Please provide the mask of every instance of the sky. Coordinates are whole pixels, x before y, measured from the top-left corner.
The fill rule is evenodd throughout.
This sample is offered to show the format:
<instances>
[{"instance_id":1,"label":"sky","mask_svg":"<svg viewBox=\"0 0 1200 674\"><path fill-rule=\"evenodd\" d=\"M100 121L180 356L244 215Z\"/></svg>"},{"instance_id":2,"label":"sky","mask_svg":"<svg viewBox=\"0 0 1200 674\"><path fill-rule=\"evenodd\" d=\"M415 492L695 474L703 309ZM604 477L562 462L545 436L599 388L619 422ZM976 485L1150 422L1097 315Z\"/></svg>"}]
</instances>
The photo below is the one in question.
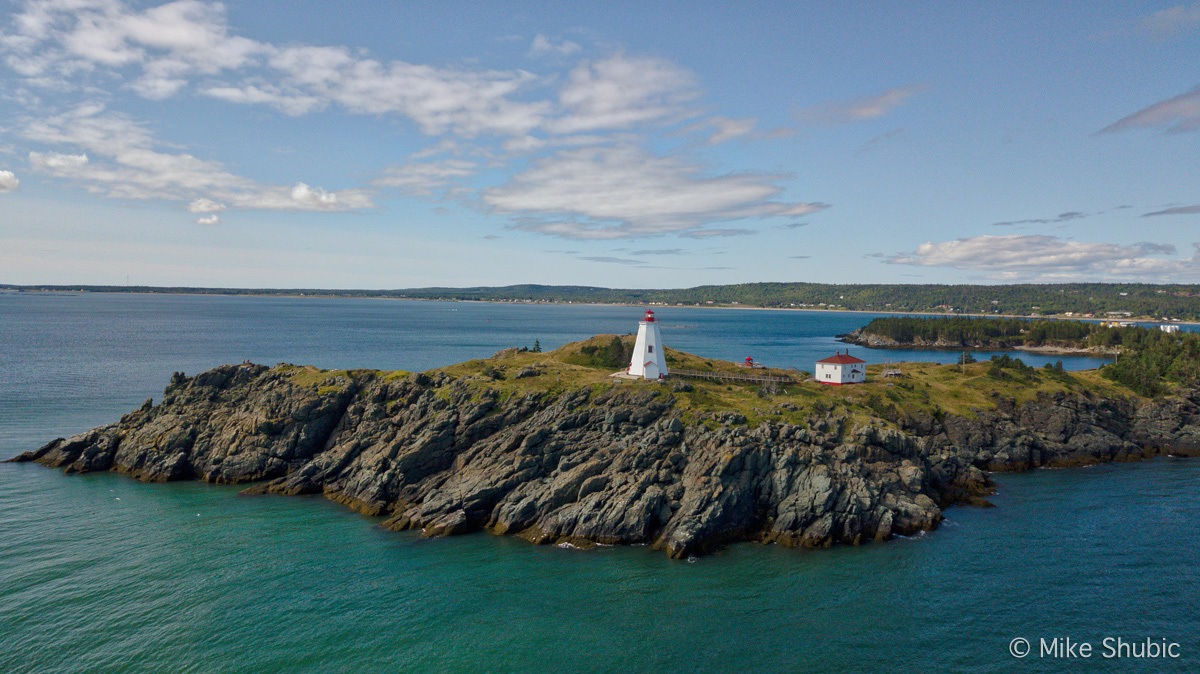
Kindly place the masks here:
<instances>
[{"instance_id":1,"label":"sky","mask_svg":"<svg viewBox=\"0 0 1200 674\"><path fill-rule=\"evenodd\" d=\"M1200 2L654 2L250 2L78 0L0 1L0 283L375 289L527 283L647 287L774 281L845 283L990 283L1112 281L1200 283Z\"/></svg>"}]
</instances>

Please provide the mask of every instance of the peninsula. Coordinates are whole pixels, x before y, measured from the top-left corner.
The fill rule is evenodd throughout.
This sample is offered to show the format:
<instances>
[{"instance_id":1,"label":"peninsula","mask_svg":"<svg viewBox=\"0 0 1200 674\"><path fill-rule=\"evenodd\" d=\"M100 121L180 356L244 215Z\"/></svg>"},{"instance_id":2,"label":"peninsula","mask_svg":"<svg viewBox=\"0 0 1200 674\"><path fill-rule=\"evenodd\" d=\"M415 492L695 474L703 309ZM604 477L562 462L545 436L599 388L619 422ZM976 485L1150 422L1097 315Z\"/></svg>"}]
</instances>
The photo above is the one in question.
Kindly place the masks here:
<instances>
[{"instance_id":1,"label":"peninsula","mask_svg":"<svg viewBox=\"0 0 1200 674\"><path fill-rule=\"evenodd\" d=\"M837 336L840 341L867 347L891 349L994 350L1020 350L1032 352L1084 354L1113 356L1121 350L1122 338L1135 339L1144 331L1135 327L1131 331L1101 323L1059 320L1006 318L985 319L972 317L940 317L887 316L876 318L852 333Z\"/></svg>"},{"instance_id":2,"label":"peninsula","mask_svg":"<svg viewBox=\"0 0 1200 674\"><path fill-rule=\"evenodd\" d=\"M1200 390L1165 378L1151 395L1095 371L1036 370L1011 359L966 365L902 364L887 376L873 365L864 384L826 387L793 370L758 370L765 384L737 378L746 368L667 349L666 366L708 378L669 377L664 381L621 381L609 375L627 364L633 338L603 335L550 352L510 349L489 358L419 373L356 370L328 371L293 365L226 365L191 377L176 372L158 405L151 401L110 424L12 458L65 468L67 472L117 471L145 481L202 480L215 483L248 483L247 494L321 494L365 514L384 518L384 526L441 536L485 530L548 545L650 544L676 559L706 553L732 542L749 541L804 547L856 544L934 529L953 503L984 505L993 485L988 473L1133 460L1161 454L1200 455Z\"/></svg>"}]
</instances>

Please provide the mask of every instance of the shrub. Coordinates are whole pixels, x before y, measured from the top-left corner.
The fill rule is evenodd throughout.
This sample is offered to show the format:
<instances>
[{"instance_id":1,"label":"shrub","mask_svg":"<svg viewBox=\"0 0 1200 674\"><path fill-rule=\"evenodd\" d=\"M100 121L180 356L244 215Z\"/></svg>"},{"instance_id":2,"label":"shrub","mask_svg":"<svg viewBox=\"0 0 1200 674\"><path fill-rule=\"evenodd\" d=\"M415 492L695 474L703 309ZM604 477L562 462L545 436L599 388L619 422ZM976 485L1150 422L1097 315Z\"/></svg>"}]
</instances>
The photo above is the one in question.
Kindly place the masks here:
<instances>
[{"instance_id":1,"label":"shrub","mask_svg":"<svg viewBox=\"0 0 1200 674\"><path fill-rule=\"evenodd\" d=\"M1013 375L1024 377L1028 377L1034 373L1034 368L1026 364L1019 358L1013 358L1006 354L991 357L991 364L987 374L993 378L1002 379L1008 378Z\"/></svg>"},{"instance_id":2,"label":"shrub","mask_svg":"<svg viewBox=\"0 0 1200 674\"><path fill-rule=\"evenodd\" d=\"M619 337L613 336L609 342L603 346L587 345L581 348L581 353L583 357L584 365L592 367L612 369L622 369L629 365L632 354L632 347L627 347Z\"/></svg>"}]
</instances>

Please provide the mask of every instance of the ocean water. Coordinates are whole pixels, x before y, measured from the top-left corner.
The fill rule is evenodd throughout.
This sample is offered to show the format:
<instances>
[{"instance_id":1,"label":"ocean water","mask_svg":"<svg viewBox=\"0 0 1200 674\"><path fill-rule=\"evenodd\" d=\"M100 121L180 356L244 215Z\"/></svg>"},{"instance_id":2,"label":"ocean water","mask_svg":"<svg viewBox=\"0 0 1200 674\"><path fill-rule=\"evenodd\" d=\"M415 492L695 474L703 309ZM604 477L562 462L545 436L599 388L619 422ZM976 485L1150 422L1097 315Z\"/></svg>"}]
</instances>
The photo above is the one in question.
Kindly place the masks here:
<instances>
[{"instance_id":1,"label":"ocean water","mask_svg":"<svg viewBox=\"0 0 1200 674\"><path fill-rule=\"evenodd\" d=\"M641 308L586 305L542 305L307 298L177 295L0 293L0 458L14 455L62 434L76 433L112 421L152 396L158 398L174 370L190 374L245 359L264 364L288 362L334 369L362 368L422 370L491 355L502 348L533 345L536 339L546 351L596 334L636 332ZM682 308L657 308L666 345L713 358L740 361L749 355L762 364L813 371L815 361L847 346L835 340L882 314ZM954 362L960 354L946 351L896 351L850 347L852 352L873 364L898 360ZM1070 369L1096 368L1103 360L1087 357L1061 357L1011 352L1036 367L1059 359Z\"/></svg>"},{"instance_id":2,"label":"ocean water","mask_svg":"<svg viewBox=\"0 0 1200 674\"><path fill-rule=\"evenodd\" d=\"M430 540L380 529L378 523L320 498L241 497L236 488L189 483L150 486L113 474L70 476L35 465L0 464L0 671L614 671L1198 671L1200 663L1200 461L1166 458L1139 463L1000 476L994 509L951 508L944 526L929 535L858 547L806 552L744 543L688 564L643 547L610 547L587 551L544 547L486 534ZM428 368L539 341L547 349L597 333L631 331L640 312L636 308L273 298L0 294L0 459L113 419L160 391L174 369L192 373L227 361L292 362L331 367ZM803 368L840 346L832 337L869 321L863 314L662 309L667 343L701 355ZM1178 643L1179 658L1103 658L1105 639ZM1066 661L1039 654L1039 639L1092 643L1092 657ZM1016 637L1032 641L1032 654L1017 660L1008 650ZM850 348L871 362L894 360L896 353ZM918 359L951 361L956 355L930 351ZM1063 359L1068 367L1089 366L1087 359Z\"/></svg>"}]
</instances>

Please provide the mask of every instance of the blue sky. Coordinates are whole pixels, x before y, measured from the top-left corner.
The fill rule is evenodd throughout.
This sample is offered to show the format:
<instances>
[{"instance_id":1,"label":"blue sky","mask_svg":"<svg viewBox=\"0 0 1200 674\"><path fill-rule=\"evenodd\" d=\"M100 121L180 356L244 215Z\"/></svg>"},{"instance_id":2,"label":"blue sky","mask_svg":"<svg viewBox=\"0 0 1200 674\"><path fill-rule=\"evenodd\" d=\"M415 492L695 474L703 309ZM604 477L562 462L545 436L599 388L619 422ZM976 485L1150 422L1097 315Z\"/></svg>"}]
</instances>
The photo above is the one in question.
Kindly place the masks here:
<instances>
[{"instance_id":1,"label":"blue sky","mask_svg":"<svg viewBox=\"0 0 1200 674\"><path fill-rule=\"evenodd\" d=\"M189 0L162 4L96 0L29 0L0 3L0 282L366 288L537 283L662 287L758 281L990 283L1076 281L1200 282L1200 3L517 3L217 3Z\"/></svg>"}]
</instances>

